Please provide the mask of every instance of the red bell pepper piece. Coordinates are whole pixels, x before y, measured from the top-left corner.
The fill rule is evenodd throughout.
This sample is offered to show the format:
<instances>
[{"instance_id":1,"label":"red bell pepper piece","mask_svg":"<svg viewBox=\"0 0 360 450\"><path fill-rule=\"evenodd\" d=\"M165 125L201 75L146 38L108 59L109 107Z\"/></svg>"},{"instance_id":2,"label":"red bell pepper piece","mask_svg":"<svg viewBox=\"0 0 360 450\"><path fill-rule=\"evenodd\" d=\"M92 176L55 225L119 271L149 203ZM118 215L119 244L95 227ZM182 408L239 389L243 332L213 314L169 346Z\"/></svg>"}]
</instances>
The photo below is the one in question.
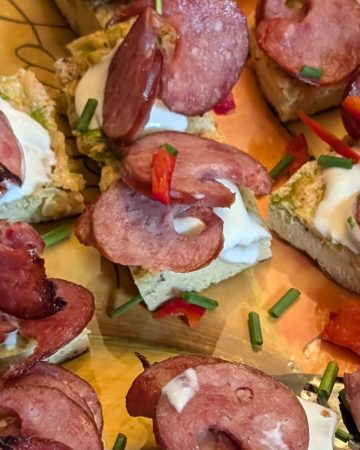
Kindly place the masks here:
<instances>
[{"instance_id":1,"label":"red bell pepper piece","mask_svg":"<svg viewBox=\"0 0 360 450\"><path fill-rule=\"evenodd\" d=\"M295 136L292 140L288 142L286 149L286 153L288 153L294 156L294 158L287 170L287 175L290 176L296 172L302 165L309 161L310 157L307 144L306 139L303 133L299 133L299 134Z\"/></svg>"},{"instance_id":2,"label":"red bell pepper piece","mask_svg":"<svg viewBox=\"0 0 360 450\"><path fill-rule=\"evenodd\" d=\"M153 314L155 319L160 319L171 316L175 316L183 318L187 324L191 327L196 326L202 317L205 313L206 309L202 307L195 305L187 303L184 299L180 298L173 298L168 301L157 309Z\"/></svg>"},{"instance_id":3,"label":"red bell pepper piece","mask_svg":"<svg viewBox=\"0 0 360 450\"><path fill-rule=\"evenodd\" d=\"M230 92L227 97L226 97L219 102L213 109L216 114L221 115L225 115L227 114L236 108L236 106L233 94Z\"/></svg>"},{"instance_id":4,"label":"red bell pepper piece","mask_svg":"<svg viewBox=\"0 0 360 450\"><path fill-rule=\"evenodd\" d=\"M326 325L320 337L321 339L350 349L357 354L360 355L360 302L356 300L350 299L344 302L337 313L331 313L329 322Z\"/></svg>"},{"instance_id":5,"label":"red bell pepper piece","mask_svg":"<svg viewBox=\"0 0 360 450\"><path fill-rule=\"evenodd\" d=\"M308 126L316 135L330 146L334 150L343 157L352 159L354 163L358 163L360 160L360 155L356 152L349 146L342 141L333 134L324 128L319 124L303 112L301 111L299 115L304 124Z\"/></svg>"},{"instance_id":6,"label":"red bell pepper piece","mask_svg":"<svg viewBox=\"0 0 360 450\"><path fill-rule=\"evenodd\" d=\"M348 133L352 138L356 140L360 138L360 98L353 95L349 95L343 100L341 107L341 112L343 123Z\"/></svg>"},{"instance_id":7,"label":"red bell pepper piece","mask_svg":"<svg viewBox=\"0 0 360 450\"><path fill-rule=\"evenodd\" d=\"M172 176L175 166L176 158L178 151L168 144L164 144L153 154L152 163L152 198L166 205L170 205L170 189Z\"/></svg>"}]
</instances>

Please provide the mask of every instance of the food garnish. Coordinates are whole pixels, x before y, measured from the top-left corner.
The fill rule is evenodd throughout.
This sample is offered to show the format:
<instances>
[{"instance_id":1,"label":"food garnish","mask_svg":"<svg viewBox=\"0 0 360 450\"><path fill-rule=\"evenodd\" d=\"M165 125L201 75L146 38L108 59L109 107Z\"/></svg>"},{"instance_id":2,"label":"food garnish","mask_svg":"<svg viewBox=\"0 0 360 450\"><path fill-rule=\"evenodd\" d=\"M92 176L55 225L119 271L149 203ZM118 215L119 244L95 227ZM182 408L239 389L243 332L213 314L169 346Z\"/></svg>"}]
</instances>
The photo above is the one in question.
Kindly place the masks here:
<instances>
[{"instance_id":1,"label":"food garnish","mask_svg":"<svg viewBox=\"0 0 360 450\"><path fill-rule=\"evenodd\" d=\"M123 450L126 448L127 438L123 433L118 433L114 446L113 445L113 450Z\"/></svg>"},{"instance_id":2,"label":"food garnish","mask_svg":"<svg viewBox=\"0 0 360 450\"><path fill-rule=\"evenodd\" d=\"M331 168L333 167L347 169L351 169L353 165L353 160L349 158L343 158L335 156L329 155L321 155L318 159L318 165L327 168Z\"/></svg>"},{"instance_id":3,"label":"food garnish","mask_svg":"<svg viewBox=\"0 0 360 450\"><path fill-rule=\"evenodd\" d=\"M155 8L156 12L160 15L162 15L162 10L163 12L162 5L162 0L155 0Z\"/></svg>"},{"instance_id":4,"label":"food garnish","mask_svg":"<svg viewBox=\"0 0 360 450\"><path fill-rule=\"evenodd\" d=\"M304 65L301 69L300 72L300 76L304 77L305 78L320 79L323 73L323 69L309 66Z\"/></svg>"},{"instance_id":5,"label":"food garnish","mask_svg":"<svg viewBox=\"0 0 360 450\"><path fill-rule=\"evenodd\" d=\"M303 133L299 133L290 140L287 145L286 149L286 153L294 156L294 159L290 165L287 170L287 175L290 176L294 174L298 169L310 159L310 156L306 139Z\"/></svg>"},{"instance_id":6,"label":"food garnish","mask_svg":"<svg viewBox=\"0 0 360 450\"><path fill-rule=\"evenodd\" d=\"M113 311L110 314L112 318L114 318L119 317L119 316L127 311L137 304L143 302L141 295L137 295Z\"/></svg>"},{"instance_id":7,"label":"food garnish","mask_svg":"<svg viewBox=\"0 0 360 450\"><path fill-rule=\"evenodd\" d=\"M350 227L350 228L354 228L355 224L356 226L356 221L354 217L353 216L349 216L347 219L347 222Z\"/></svg>"},{"instance_id":8,"label":"food garnish","mask_svg":"<svg viewBox=\"0 0 360 450\"><path fill-rule=\"evenodd\" d=\"M161 202L166 205L170 205L170 188L172 175L175 167L176 158L178 151L169 144L164 143L153 155L152 162L152 190L151 194L153 199Z\"/></svg>"},{"instance_id":9,"label":"food garnish","mask_svg":"<svg viewBox=\"0 0 360 450\"><path fill-rule=\"evenodd\" d=\"M198 294L194 292L186 292L188 291L181 293L181 296L186 302L190 304L195 305L202 307L206 309L212 310L217 308L219 304L217 301L207 297Z\"/></svg>"},{"instance_id":10,"label":"food garnish","mask_svg":"<svg viewBox=\"0 0 360 450\"><path fill-rule=\"evenodd\" d=\"M232 111L236 108L235 100L233 95L231 91L229 94L216 105L215 105L213 109L216 114L221 115L225 115Z\"/></svg>"},{"instance_id":11,"label":"food garnish","mask_svg":"<svg viewBox=\"0 0 360 450\"><path fill-rule=\"evenodd\" d=\"M325 142L334 150L343 157L352 159L355 164L360 161L360 155L345 143L315 121L303 112L299 112L299 116L305 125L313 131L319 138Z\"/></svg>"},{"instance_id":12,"label":"food garnish","mask_svg":"<svg viewBox=\"0 0 360 450\"><path fill-rule=\"evenodd\" d=\"M54 229L47 232L41 236L47 248L54 245L67 239L71 236L72 230L72 225L70 224L66 224L55 228Z\"/></svg>"},{"instance_id":13,"label":"food garnish","mask_svg":"<svg viewBox=\"0 0 360 450\"><path fill-rule=\"evenodd\" d=\"M289 167L290 165L294 160L294 156L292 154L286 153L282 158L273 168L269 173L270 177L274 180L275 180L283 173L285 169Z\"/></svg>"},{"instance_id":14,"label":"food garnish","mask_svg":"<svg viewBox=\"0 0 360 450\"><path fill-rule=\"evenodd\" d=\"M167 317L172 316L182 317L190 327L193 327L198 324L198 323L207 310L203 307L192 304L187 303L183 298L173 298L159 307L153 314L155 319L162 319Z\"/></svg>"},{"instance_id":15,"label":"food garnish","mask_svg":"<svg viewBox=\"0 0 360 450\"><path fill-rule=\"evenodd\" d=\"M269 315L277 319L278 318L292 305L301 294L298 290L294 288L290 288L268 311Z\"/></svg>"},{"instance_id":16,"label":"food garnish","mask_svg":"<svg viewBox=\"0 0 360 450\"><path fill-rule=\"evenodd\" d=\"M98 104L98 100L93 98L89 98L86 104L79 120L77 124L76 129L81 133L85 133L88 131L90 123L96 110Z\"/></svg>"},{"instance_id":17,"label":"food garnish","mask_svg":"<svg viewBox=\"0 0 360 450\"><path fill-rule=\"evenodd\" d=\"M251 343L254 346L261 346L263 343L263 339L262 332L259 315L258 313L251 311L248 315L248 324Z\"/></svg>"},{"instance_id":18,"label":"food garnish","mask_svg":"<svg viewBox=\"0 0 360 450\"><path fill-rule=\"evenodd\" d=\"M320 385L318 389L318 393L317 398L318 404L325 405L331 394L339 371L339 366L336 361L332 361L328 363L324 373L321 379Z\"/></svg>"},{"instance_id":19,"label":"food garnish","mask_svg":"<svg viewBox=\"0 0 360 450\"><path fill-rule=\"evenodd\" d=\"M335 432L335 437L346 443L347 442L348 442L350 435L349 437L349 433L342 429L338 428L337 428Z\"/></svg>"}]
</instances>

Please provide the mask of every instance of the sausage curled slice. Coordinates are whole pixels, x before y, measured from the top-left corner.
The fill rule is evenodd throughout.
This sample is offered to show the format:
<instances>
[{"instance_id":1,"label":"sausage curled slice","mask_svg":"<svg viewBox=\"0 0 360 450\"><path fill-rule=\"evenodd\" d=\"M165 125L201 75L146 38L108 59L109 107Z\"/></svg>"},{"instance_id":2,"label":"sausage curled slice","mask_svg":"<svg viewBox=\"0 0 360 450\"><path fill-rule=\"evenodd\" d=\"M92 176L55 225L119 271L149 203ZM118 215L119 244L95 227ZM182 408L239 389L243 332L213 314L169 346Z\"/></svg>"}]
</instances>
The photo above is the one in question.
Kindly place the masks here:
<instances>
[{"instance_id":1,"label":"sausage curled slice","mask_svg":"<svg viewBox=\"0 0 360 450\"><path fill-rule=\"evenodd\" d=\"M38 251L43 249L43 244L39 235L30 225L17 223L11 224L5 221L0 221L0 310L15 317L35 319L45 317L55 313L65 306L64 300L57 296L55 287L51 281L46 278L44 260L38 256Z\"/></svg>"},{"instance_id":2,"label":"sausage curled slice","mask_svg":"<svg viewBox=\"0 0 360 450\"><path fill-rule=\"evenodd\" d=\"M260 47L278 64L292 75L311 84L329 85L337 83L348 78L360 66L360 6L357 0L303 0L300 7L288 8L283 0L262 0L258 8L256 33ZM301 73L302 66L307 66L323 70L320 79L308 78Z\"/></svg>"},{"instance_id":3,"label":"sausage curled slice","mask_svg":"<svg viewBox=\"0 0 360 450\"><path fill-rule=\"evenodd\" d=\"M188 355L184 356L178 356L167 359L158 363L155 363L145 369L133 382L126 396L126 407L129 414L134 417L139 416L151 418L155 418L156 405L160 397L162 388L173 378L189 368L204 364L218 363L220 360L210 357L194 355Z\"/></svg>"},{"instance_id":4,"label":"sausage curled slice","mask_svg":"<svg viewBox=\"0 0 360 450\"><path fill-rule=\"evenodd\" d=\"M23 338L36 339L37 345L33 353L22 362L11 365L4 377L8 379L22 375L28 370L38 361L53 354L58 350L70 342L82 332L93 316L94 310L94 298L90 291L78 285L67 281L56 279L51 279L56 287L58 295L66 300L66 307L54 315L41 319L34 320L28 319L18 319L17 323L20 333Z\"/></svg>"},{"instance_id":5,"label":"sausage curled slice","mask_svg":"<svg viewBox=\"0 0 360 450\"><path fill-rule=\"evenodd\" d=\"M4 450L73 450L69 447L61 443L44 439L33 437L27 437L29 438L21 437L13 437L9 436L9 437L0 438L0 448Z\"/></svg>"},{"instance_id":6,"label":"sausage curled slice","mask_svg":"<svg viewBox=\"0 0 360 450\"><path fill-rule=\"evenodd\" d=\"M159 96L172 111L190 116L204 113L214 107L219 101L227 96L238 79L248 56L248 33L246 19L235 0L163 0L162 20L175 30L175 37L170 35L166 37L166 33L161 33L164 59ZM119 6L113 21L126 19L134 15L140 14L144 7L154 6L154 2L145 0L133 0Z\"/></svg>"},{"instance_id":7,"label":"sausage curled slice","mask_svg":"<svg viewBox=\"0 0 360 450\"><path fill-rule=\"evenodd\" d=\"M238 447L244 450L262 450L286 448L290 450L307 450L309 443L309 434L307 418L301 404L289 389L261 371L240 364L228 363L201 365L191 369L194 386L193 395L179 413L169 401L167 396L163 392L157 404L154 425L155 436L160 448L175 450L185 449L194 450L198 448L198 443L208 431L225 433Z\"/></svg>"},{"instance_id":8,"label":"sausage curled slice","mask_svg":"<svg viewBox=\"0 0 360 450\"><path fill-rule=\"evenodd\" d=\"M6 192L7 190L6 182L11 182L20 186L22 182L23 173L22 175L23 154L22 149L5 114L0 109L0 195Z\"/></svg>"},{"instance_id":9,"label":"sausage curled slice","mask_svg":"<svg viewBox=\"0 0 360 450\"><path fill-rule=\"evenodd\" d=\"M356 424L358 430L360 431L360 366L355 372L351 373L344 373L344 382L347 400L354 420Z\"/></svg>"},{"instance_id":10,"label":"sausage curled slice","mask_svg":"<svg viewBox=\"0 0 360 450\"><path fill-rule=\"evenodd\" d=\"M63 393L56 389L40 386L6 387L0 391L0 407L4 410L15 414L20 418L21 424L21 436L28 437L36 436L40 438L52 440L63 444L77 450L102 450L103 446L97 429L94 422L80 406L74 402Z\"/></svg>"},{"instance_id":11,"label":"sausage curled slice","mask_svg":"<svg viewBox=\"0 0 360 450\"><path fill-rule=\"evenodd\" d=\"M272 182L265 168L257 161L247 154L231 146L188 134L175 132L158 132L141 138L128 147L128 152L123 162L123 180L135 189L147 196L151 196L152 171L151 167L153 154L161 145L168 143L178 150L177 159L171 182L171 190L170 195L173 202L188 204L199 204L209 207L228 207L234 202L234 194L214 179L226 179L231 180L239 185L249 187L258 195L269 193L272 186Z\"/></svg>"},{"instance_id":12,"label":"sausage curled slice","mask_svg":"<svg viewBox=\"0 0 360 450\"><path fill-rule=\"evenodd\" d=\"M131 142L142 130L149 117L152 106L156 98L160 76L162 61L161 53L157 48L157 38L152 24L156 15L152 8L146 8L139 17L122 43L117 50L111 61L105 88L103 112L103 118L104 130L108 137L124 142Z\"/></svg>"},{"instance_id":13,"label":"sausage curled slice","mask_svg":"<svg viewBox=\"0 0 360 450\"><path fill-rule=\"evenodd\" d=\"M201 268L217 257L223 246L223 222L208 208L169 207L142 195L127 186L122 181L118 181L100 196L94 204L90 205L90 214L87 210L76 225L75 232L84 244L94 246L104 256L113 262L125 265L140 266L148 270L170 270L176 272L188 272ZM173 222L174 218L186 216L199 218L205 225L205 229L196 235L184 235L176 233Z\"/></svg>"}]
</instances>

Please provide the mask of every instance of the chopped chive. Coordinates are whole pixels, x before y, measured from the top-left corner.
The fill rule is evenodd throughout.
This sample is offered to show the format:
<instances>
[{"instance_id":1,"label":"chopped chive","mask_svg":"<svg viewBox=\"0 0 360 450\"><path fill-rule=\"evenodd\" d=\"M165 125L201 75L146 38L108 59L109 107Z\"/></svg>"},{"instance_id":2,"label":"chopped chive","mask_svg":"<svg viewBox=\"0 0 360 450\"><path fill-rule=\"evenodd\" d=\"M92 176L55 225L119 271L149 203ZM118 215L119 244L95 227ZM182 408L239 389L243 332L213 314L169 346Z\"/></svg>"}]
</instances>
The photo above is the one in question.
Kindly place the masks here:
<instances>
[{"instance_id":1,"label":"chopped chive","mask_svg":"<svg viewBox=\"0 0 360 450\"><path fill-rule=\"evenodd\" d=\"M113 450L123 450L126 448L127 438L123 433L119 433L117 436L115 443L113 447Z\"/></svg>"},{"instance_id":2,"label":"chopped chive","mask_svg":"<svg viewBox=\"0 0 360 450\"><path fill-rule=\"evenodd\" d=\"M330 167L334 167L347 169L351 169L353 165L353 163L352 159L348 158L343 158L330 155L321 155L318 160L318 165L328 168Z\"/></svg>"},{"instance_id":3,"label":"chopped chive","mask_svg":"<svg viewBox=\"0 0 360 450\"><path fill-rule=\"evenodd\" d=\"M335 437L340 440L346 443L347 442L349 441L349 433L342 429L338 428L337 428L335 432Z\"/></svg>"},{"instance_id":4,"label":"chopped chive","mask_svg":"<svg viewBox=\"0 0 360 450\"><path fill-rule=\"evenodd\" d=\"M44 242L46 247L49 247L69 238L72 232L72 224L68 224L57 227L46 233L45 233L41 236Z\"/></svg>"},{"instance_id":5,"label":"chopped chive","mask_svg":"<svg viewBox=\"0 0 360 450\"><path fill-rule=\"evenodd\" d=\"M291 164L294 159L294 156L290 154L285 154L281 160L277 163L269 173L270 177L274 180L276 180L287 167Z\"/></svg>"},{"instance_id":6,"label":"chopped chive","mask_svg":"<svg viewBox=\"0 0 360 450\"><path fill-rule=\"evenodd\" d=\"M345 409L349 411L350 410L348 402L346 396L346 392L344 387L339 393L339 398L340 402L344 407Z\"/></svg>"},{"instance_id":7,"label":"chopped chive","mask_svg":"<svg viewBox=\"0 0 360 450\"><path fill-rule=\"evenodd\" d=\"M141 295L137 295L113 311L110 314L112 318L115 318L119 316L127 311L137 304L138 304L144 301Z\"/></svg>"},{"instance_id":8,"label":"chopped chive","mask_svg":"<svg viewBox=\"0 0 360 450\"><path fill-rule=\"evenodd\" d=\"M290 288L268 311L269 315L275 318L279 318L295 301L300 295L301 294L298 290L294 288Z\"/></svg>"},{"instance_id":9,"label":"chopped chive","mask_svg":"<svg viewBox=\"0 0 360 450\"><path fill-rule=\"evenodd\" d=\"M347 219L347 222L350 227L350 228L354 228L354 227L356 224L355 218L353 216L349 216Z\"/></svg>"},{"instance_id":10,"label":"chopped chive","mask_svg":"<svg viewBox=\"0 0 360 450\"><path fill-rule=\"evenodd\" d=\"M160 15L162 15L162 0L155 0L155 2L156 8L155 6L156 12Z\"/></svg>"},{"instance_id":11,"label":"chopped chive","mask_svg":"<svg viewBox=\"0 0 360 450\"><path fill-rule=\"evenodd\" d=\"M199 295L199 294L192 292L182 292L181 296L187 303L195 305L211 310L216 309L219 305L217 301L207 297Z\"/></svg>"},{"instance_id":12,"label":"chopped chive","mask_svg":"<svg viewBox=\"0 0 360 450\"><path fill-rule=\"evenodd\" d=\"M304 65L301 69L300 71L300 75L305 78L320 79L323 73L323 69L309 66Z\"/></svg>"},{"instance_id":13,"label":"chopped chive","mask_svg":"<svg viewBox=\"0 0 360 450\"><path fill-rule=\"evenodd\" d=\"M174 148L174 147L167 143L164 144L160 146L165 149L166 149L169 154L175 157L178 155L178 150Z\"/></svg>"},{"instance_id":14,"label":"chopped chive","mask_svg":"<svg viewBox=\"0 0 360 450\"><path fill-rule=\"evenodd\" d=\"M251 342L253 346L261 346L263 343L263 339L261 327L260 320L258 313L254 312L249 312L248 317L248 323L250 338Z\"/></svg>"},{"instance_id":15,"label":"chopped chive","mask_svg":"<svg viewBox=\"0 0 360 450\"><path fill-rule=\"evenodd\" d=\"M339 367L337 361L332 361L328 363L328 364L322 377L320 384L318 393L317 400L319 404L325 405L330 396L332 391L339 371Z\"/></svg>"},{"instance_id":16,"label":"chopped chive","mask_svg":"<svg viewBox=\"0 0 360 450\"><path fill-rule=\"evenodd\" d=\"M90 123L94 114L98 104L98 100L93 98L89 98L86 104L79 120L77 124L76 128L79 132L84 133L88 131Z\"/></svg>"}]
</instances>

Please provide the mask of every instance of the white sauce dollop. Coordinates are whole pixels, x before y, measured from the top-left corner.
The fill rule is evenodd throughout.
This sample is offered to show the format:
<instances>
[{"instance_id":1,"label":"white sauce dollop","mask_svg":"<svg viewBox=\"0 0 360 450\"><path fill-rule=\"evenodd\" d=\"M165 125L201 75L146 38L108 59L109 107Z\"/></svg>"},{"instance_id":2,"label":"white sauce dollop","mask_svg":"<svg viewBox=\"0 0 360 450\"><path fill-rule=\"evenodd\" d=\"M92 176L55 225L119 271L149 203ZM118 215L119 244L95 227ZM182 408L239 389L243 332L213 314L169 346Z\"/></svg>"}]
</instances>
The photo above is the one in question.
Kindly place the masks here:
<instances>
[{"instance_id":1,"label":"white sauce dollop","mask_svg":"<svg viewBox=\"0 0 360 450\"><path fill-rule=\"evenodd\" d=\"M39 123L27 114L14 108L6 101L0 98L0 109L6 116L10 123L14 133L22 148L24 159L23 171L24 175L22 184L20 187L11 183L6 183L8 190L0 199L0 204L2 204L20 199L28 195L31 195L38 186L46 185L50 181L51 175L51 168L55 165L56 159L51 147L51 139L47 130Z\"/></svg>"},{"instance_id":2,"label":"white sauce dollop","mask_svg":"<svg viewBox=\"0 0 360 450\"><path fill-rule=\"evenodd\" d=\"M245 207L239 188L233 182L226 180L217 180L230 189L235 195L235 201L230 208L214 208L214 212L223 220L224 245L219 257L226 262L235 264L237 263L254 264L259 256L259 242L261 239L270 238L269 232L250 216ZM203 222L199 219L192 217L188 217L174 220L174 228L178 233L185 234L195 230L203 226Z\"/></svg>"},{"instance_id":3,"label":"white sauce dollop","mask_svg":"<svg viewBox=\"0 0 360 450\"><path fill-rule=\"evenodd\" d=\"M289 450L289 446L284 443L281 428L282 422L279 422L275 428L271 430L263 431L264 438L260 442L261 444L266 445L269 450Z\"/></svg>"},{"instance_id":4,"label":"white sauce dollop","mask_svg":"<svg viewBox=\"0 0 360 450\"><path fill-rule=\"evenodd\" d=\"M178 413L181 413L182 411L198 390L199 386L196 372L193 368L189 368L182 373L171 380L162 388L162 394L167 397L171 405L175 408Z\"/></svg>"},{"instance_id":5,"label":"white sauce dollop","mask_svg":"<svg viewBox=\"0 0 360 450\"><path fill-rule=\"evenodd\" d=\"M89 98L97 99L98 105L89 126L90 129L102 128L103 120L103 108L105 88L109 68L112 59L118 47L117 46L97 64L91 66L83 76L77 86L75 94L75 108L78 116L80 117ZM165 130L184 132L188 126L188 121L187 117L170 111L160 100L156 100L152 108L149 119L144 128L142 135Z\"/></svg>"},{"instance_id":6,"label":"white sauce dollop","mask_svg":"<svg viewBox=\"0 0 360 450\"><path fill-rule=\"evenodd\" d=\"M318 404L297 397L303 407L307 416L309 425L310 442L308 450L333 450L334 435L337 423L337 416L335 412Z\"/></svg>"},{"instance_id":7,"label":"white sauce dollop","mask_svg":"<svg viewBox=\"0 0 360 450\"><path fill-rule=\"evenodd\" d=\"M17 342L18 330L16 330L7 334L5 340L4 339L4 344L7 350L10 351L15 349L17 345Z\"/></svg>"},{"instance_id":8,"label":"white sauce dollop","mask_svg":"<svg viewBox=\"0 0 360 450\"><path fill-rule=\"evenodd\" d=\"M360 254L360 242L356 238L356 226L352 230L347 222L348 216L353 215L352 210L357 195L360 191L360 164L356 164L350 170L338 168L329 168L324 171L324 177L326 186L324 197L319 205L314 217L313 223L316 229L324 236L330 239L334 244L339 243L349 248L355 253Z\"/></svg>"}]
</instances>

